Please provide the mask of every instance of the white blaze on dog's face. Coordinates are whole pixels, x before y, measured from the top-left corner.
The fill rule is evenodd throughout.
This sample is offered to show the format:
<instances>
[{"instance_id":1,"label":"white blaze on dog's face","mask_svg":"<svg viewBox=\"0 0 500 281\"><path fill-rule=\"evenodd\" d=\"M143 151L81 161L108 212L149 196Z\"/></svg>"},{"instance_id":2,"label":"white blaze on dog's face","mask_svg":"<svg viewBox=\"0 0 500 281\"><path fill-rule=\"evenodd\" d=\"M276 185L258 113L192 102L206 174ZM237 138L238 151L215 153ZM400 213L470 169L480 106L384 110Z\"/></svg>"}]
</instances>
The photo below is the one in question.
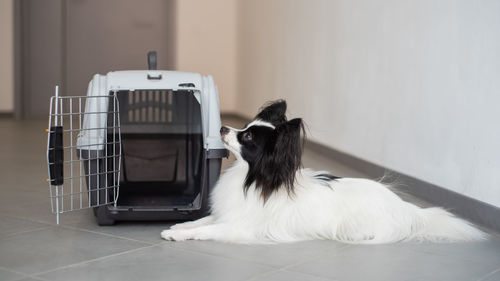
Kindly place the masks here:
<instances>
[{"instance_id":1,"label":"white blaze on dog's face","mask_svg":"<svg viewBox=\"0 0 500 281\"><path fill-rule=\"evenodd\" d=\"M220 129L221 137L227 149L231 151L236 157L238 161L243 160L248 163L248 172L245 181L245 188L247 189L253 184L262 190L262 195L265 200L275 191L282 187L286 188L288 191L292 191L295 173L300 166L300 161L302 149L301 142L301 132L303 131L302 120L298 118L293 120L287 121L285 114L286 110L286 101L277 101L268 105L261 110L253 121L240 130L225 126Z\"/></svg>"},{"instance_id":2,"label":"white blaze on dog's face","mask_svg":"<svg viewBox=\"0 0 500 281\"><path fill-rule=\"evenodd\" d=\"M248 162L257 155L255 154L261 150L270 136L272 131L275 129L275 126L268 122L257 119L248 124L242 129L239 130L228 126L223 126L221 129L221 137L227 149L231 151L235 155L237 159L243 158Z\"/></svg>"}]
</instances>

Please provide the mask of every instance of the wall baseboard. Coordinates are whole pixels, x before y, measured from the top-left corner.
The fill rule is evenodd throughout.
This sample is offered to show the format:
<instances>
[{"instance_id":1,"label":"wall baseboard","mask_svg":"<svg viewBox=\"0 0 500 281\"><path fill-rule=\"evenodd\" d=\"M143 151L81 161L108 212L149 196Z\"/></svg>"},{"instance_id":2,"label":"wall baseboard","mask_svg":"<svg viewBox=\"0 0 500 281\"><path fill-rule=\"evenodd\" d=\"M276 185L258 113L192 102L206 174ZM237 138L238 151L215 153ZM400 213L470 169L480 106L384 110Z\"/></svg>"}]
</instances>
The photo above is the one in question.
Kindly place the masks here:
<instances>
[{"instance_id":1,"label":"wall baseboard","mask_svg":"<svg viewBox=\"0 0 500 281\"><path fill-rule=\"evenodd\" d=\"M394 188L404 192L410 194L426 201L434 205L443 207L451 212L469 220L474 223L494 231L500 234L500 208L478 200L473 198L468 197L453 191L395 171L354 156L315 142L310 140L306 140L305 147L337 161L372 178L380 178L388 173L393 177L397 178L399 185ZM222 113L223 118L233 118L248 122L249 120L237 113Z\"/></svg>"},{"instance_id":2,"label":"wall baseboard","mask_svg":"<svg viewBox=\"0 0 500 281\"><path fill-rule=\"evenodd\" d=\"M4 112L0 111L0 118L12 118L14 117L14 113L12 112Z\"/></svg>"}]
</instances>

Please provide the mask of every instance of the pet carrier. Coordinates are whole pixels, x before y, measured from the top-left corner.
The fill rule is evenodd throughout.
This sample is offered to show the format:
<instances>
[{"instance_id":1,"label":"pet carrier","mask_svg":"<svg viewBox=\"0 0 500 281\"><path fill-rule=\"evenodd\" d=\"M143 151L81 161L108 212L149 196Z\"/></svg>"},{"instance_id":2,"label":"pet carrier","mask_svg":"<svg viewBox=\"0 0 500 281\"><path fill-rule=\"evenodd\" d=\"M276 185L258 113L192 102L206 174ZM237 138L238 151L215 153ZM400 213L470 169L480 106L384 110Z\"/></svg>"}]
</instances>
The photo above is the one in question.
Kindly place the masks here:
<instances>
[{"instance_id":1,"label":"pet carrier","mask_svg":"<svg viewBox=\"0 0 500 281\"><path fill-rule=\"evenodd\" d=\"M148 53L149 71L116 71L102 75L96 74L90 82L86 96L60 96L56 86L56 95L51 98L48 134L48 170L52 210L57 216L57 224L61 213L92 207L100 225L109 225L121 220L182 220L198 218L206 213L208 193L219 177L222 157L229 155L219 136L220 118L217 89L211 76L181 72L156 70L156 53Z\"/></svg>"}]
</instances>

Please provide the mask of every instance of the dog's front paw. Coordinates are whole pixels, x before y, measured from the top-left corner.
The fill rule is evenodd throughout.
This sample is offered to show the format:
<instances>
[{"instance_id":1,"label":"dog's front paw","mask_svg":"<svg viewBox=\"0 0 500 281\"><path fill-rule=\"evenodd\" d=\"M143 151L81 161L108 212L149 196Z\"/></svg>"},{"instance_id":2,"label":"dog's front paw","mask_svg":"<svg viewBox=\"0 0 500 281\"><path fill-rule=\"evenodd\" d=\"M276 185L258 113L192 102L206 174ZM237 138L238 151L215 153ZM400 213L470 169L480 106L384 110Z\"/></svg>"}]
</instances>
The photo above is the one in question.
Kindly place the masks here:
<instances>
[{"instance_id":1,"label":"dog's front paw","mask_svg":"<svg viewBox=\"0 0 500 281\"><path fill-rule=\"evenodd\" d=\"M161 232L161 237L166 240L171 241L184 241L190 239L188 233L185 231L179 230L169 229Z\"/></svg>"},{"instance_id":2,"label":"dog's front paw","mask_svg":"<svg viewBox=\"0 0 500 281\"><path fill-rule=\"evenodd\" d=\"M189 228L189 222L184 222L186 223L180 223L170 226L170 229L168 230L174 230L185 229Z\"/></svg>"}]
</instances>

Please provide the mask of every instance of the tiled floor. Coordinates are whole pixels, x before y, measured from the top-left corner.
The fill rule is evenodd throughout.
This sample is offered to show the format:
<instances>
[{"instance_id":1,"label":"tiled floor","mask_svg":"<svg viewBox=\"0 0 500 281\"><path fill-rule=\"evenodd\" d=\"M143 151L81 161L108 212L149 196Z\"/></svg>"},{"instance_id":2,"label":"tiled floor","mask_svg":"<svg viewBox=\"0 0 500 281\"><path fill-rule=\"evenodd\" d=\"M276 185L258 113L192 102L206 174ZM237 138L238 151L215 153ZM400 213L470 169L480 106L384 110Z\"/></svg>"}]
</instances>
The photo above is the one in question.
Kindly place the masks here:
<instances>
[{"instance_id":1,"label":"tiled floor","mask_svg":"<svg viewBox=\"0 0 500 281\"><path fill-rule=\"evenodd\" d=\"M168 242L160 239L160 231L170 225L166 222L150 223L121 223L111 227L97 227L90 210L63 215L61 226L55 226L55 217L50 213L45 160L46 137L44 121L17 121L0 118L0 170L2 175L0 185L0 280L178 280L267 280L271 281L376 280L500 280L500 240L495 233L485 242L454 244L408 243L374 246L356 246L327 241L313 241L300 243L263 246L232 245L206 241ZM327 169L340 176L364 176L355 171L311 151L306 151L304 158L305 166L318 169ZM409 196L405 199L423 205L427 204ZM234 124L236 120L225 120Z\"/></svg>"}]
</instances>

